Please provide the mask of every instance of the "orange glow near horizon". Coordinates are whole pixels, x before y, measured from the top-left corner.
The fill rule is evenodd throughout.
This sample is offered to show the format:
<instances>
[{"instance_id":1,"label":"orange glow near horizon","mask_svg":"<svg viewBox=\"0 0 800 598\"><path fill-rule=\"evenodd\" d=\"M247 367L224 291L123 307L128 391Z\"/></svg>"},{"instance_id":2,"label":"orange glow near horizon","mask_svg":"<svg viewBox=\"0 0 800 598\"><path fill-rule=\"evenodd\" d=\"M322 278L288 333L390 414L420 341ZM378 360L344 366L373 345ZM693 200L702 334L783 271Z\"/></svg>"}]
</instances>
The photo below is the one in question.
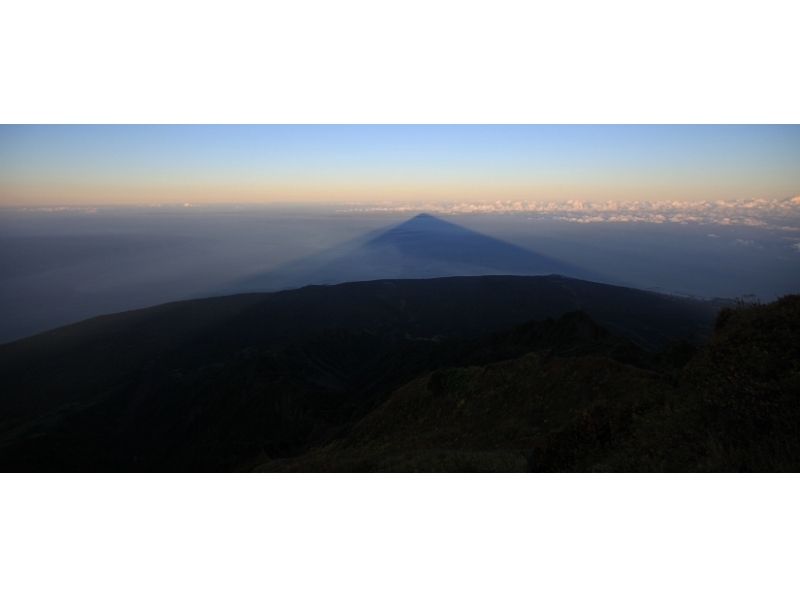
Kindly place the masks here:
<instances>
[{"instance_id":1,"label":"orange glow near horizon","mask_svg":"<svg viewBox=\"0 0 800 598\"><path fill-rule=\"evenodd\" d=\"M791 197L800 194L800 127L566 126L209 126L0 126L0 206L73 205L143 205L157 203L230 204L517 201L531 202L608 201L711 201L757 197Z\"/></svg>"}]
</instances>

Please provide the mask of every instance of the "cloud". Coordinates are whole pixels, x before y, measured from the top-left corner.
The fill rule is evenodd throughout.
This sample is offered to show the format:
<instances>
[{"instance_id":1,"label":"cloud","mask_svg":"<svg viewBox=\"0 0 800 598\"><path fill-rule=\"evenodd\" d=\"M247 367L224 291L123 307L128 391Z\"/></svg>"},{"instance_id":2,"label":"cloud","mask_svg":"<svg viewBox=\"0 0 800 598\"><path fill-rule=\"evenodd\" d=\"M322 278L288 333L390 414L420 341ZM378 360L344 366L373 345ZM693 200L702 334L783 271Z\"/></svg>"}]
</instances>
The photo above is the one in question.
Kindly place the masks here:
<instances>
[{"instance_id":1,"label":"cloud","mask_svg":"<svg viewBox=\"0 0 800 598\"><path fill-rule=\"evenodd\" d=\"M756 241L749 239L745 239L737 238L734 242L734 244L745 247L749 247L757 249L761 249L764 247Z\"/></svg>"},{"instance_id":2,"label":"cloud","mask_svg":"<svg viewBox=\"0 0 800 598\"><path fill-rule=\"evenodd\" d=\"M77 213L94 214L98 213L99 208L90 206L39 206L37 207L26 207L16 208L17 211L26 212L62 212Z\"/></svg>"},{"instance_id":3,"label":"cloud","mask_svg":"<svg viewBox=\"0 0 800 598\"><path fill-rule=\"evenodd\" d=\"M760 197L736 200L728 199L712 201L692 202L679 200L666 202L637 201L622 203L610 201L595 202L584 199L577 199L565 202L541 201L527 201L455 202L447 204L425 203L386 204L352 207L341 211L374 212L434 212L453 215L464 214L504 214L525 213L530 217L551 219L580 223L612 222L621 223L651 223L708 224L731 226L742 226L786 230L796 230L794 219L800 224L800 195L792 198L774 199Z\"/></svg>"}]
</instances>

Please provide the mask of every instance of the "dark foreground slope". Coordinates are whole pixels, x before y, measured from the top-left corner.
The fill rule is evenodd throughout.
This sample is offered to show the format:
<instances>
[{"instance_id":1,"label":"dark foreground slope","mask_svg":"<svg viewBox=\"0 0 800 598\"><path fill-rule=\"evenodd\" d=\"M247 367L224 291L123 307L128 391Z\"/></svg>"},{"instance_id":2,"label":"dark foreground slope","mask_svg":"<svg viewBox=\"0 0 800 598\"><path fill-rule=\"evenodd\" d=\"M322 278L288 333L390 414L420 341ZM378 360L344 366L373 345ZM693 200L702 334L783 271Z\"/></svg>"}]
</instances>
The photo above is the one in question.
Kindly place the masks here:
<instances>
[{"instance_id":1,"label":"dark foreground slope","mask_svg":"<svg viewBox=\"0 0 800 598\"><path fill-rule=\"evenodd\" d=\"M648 360L629 352L618 353L573 343L571 351L537 349L519 358L482 365L437 369L402 386L345 437L293 460L268 460L259 465L260 470L349 471L800 471L800 296L790 296L770 305L728 309L720 314L712 340L693 355L679 349Z\"/></svg>"},{"instance_id":2,"label":"dark foreground slope","mask_svg":"<svg viewBox=\"0 0 800 598\"><path fill-rule=\"evenodd\" d=\"M652 350L678 339L697 340L709 332L716 309L712 304L565 278L500 276L364 282L265 294L253 294L184 302L97 318L0 347L0 469L45 470L224 470L248 467L266 460L294 458L349 434L354 425L381 405L392 391L437 368L488 363L539 351L570 355L600 354L639 367L651 367ZM579 309L586 314L514 328L518 323L558 317Z\"/></svg>"}]
</instances>

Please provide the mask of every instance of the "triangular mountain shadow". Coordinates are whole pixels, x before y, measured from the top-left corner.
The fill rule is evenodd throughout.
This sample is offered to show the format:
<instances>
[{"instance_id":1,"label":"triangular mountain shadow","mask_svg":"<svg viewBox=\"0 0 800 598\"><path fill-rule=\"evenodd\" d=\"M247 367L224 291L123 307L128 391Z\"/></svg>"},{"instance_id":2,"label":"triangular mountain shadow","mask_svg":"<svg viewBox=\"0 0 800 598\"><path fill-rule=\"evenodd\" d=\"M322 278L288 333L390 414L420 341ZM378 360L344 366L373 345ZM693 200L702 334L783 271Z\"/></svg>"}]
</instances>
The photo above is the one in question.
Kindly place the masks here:
<instances>
[{"instance_id":1,"label":"triangular mountain shadow","mask_svg":"<svg viewBox=\"0 0 800 598\"><path fill-rule=\"evenodd\" d=\"M507 274L520 275L545 275L554 274L597 281L602 280L596 274L556 259L471 230L428 214L420 214L396 226L369 234L316 255L292 262L274 270L236 282L228 292L280 290L314 284L335 284L345 282L383 279L422 278Z\"/></svg>"}]
</instances>

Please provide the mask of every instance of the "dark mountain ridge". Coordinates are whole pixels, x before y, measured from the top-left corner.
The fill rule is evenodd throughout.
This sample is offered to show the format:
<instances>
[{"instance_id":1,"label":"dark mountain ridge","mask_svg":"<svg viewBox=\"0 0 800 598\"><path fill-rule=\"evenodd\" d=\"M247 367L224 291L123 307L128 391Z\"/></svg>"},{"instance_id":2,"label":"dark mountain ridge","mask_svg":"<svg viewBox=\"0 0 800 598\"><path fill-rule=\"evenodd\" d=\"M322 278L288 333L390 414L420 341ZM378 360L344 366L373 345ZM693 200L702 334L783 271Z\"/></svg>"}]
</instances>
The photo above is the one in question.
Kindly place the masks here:
<instances>
[{"instance_id":1,"label":"dark mountain ridge","mask_svg":"<svg viewBox=\"0 0 800 598\"><path fill-rule=\"evenodd\" d=\"M717 305L556 276L536 277L490 276L365 282L180 302L94 319L0 346L0 469L45 470L224 470L238 468L258 457L289 458L348 434L352 426L384 402L391 391L417 376L437 369L514 358L531 351L546 351L554 355L600 354L629 363L650 363L652 351L679 339L700 340L710 332Z\"/></svg>"},{"instance_id":2,"label":"dark mountain ridge","mask_svg":"<svg viewBox=\"0 0 800 598\"><path fill-rule=\"evenodd\" d=\"M293 459L265 458L254 466L263 471L799 471L800 467L800 296L794 295L768 305L744 305L721 312L711 342L689 353L650 355L650 361L626 363L611 351L569 343L575 333L586 341L585 327L593 327L583 314L577 317L584 323L574 328L574 318L549 324L572 331L558 340L561 351L544 350L538 341L520 355L503 360L439 368L403 384L343 437Z\"/></svg>"}]
</instances>

